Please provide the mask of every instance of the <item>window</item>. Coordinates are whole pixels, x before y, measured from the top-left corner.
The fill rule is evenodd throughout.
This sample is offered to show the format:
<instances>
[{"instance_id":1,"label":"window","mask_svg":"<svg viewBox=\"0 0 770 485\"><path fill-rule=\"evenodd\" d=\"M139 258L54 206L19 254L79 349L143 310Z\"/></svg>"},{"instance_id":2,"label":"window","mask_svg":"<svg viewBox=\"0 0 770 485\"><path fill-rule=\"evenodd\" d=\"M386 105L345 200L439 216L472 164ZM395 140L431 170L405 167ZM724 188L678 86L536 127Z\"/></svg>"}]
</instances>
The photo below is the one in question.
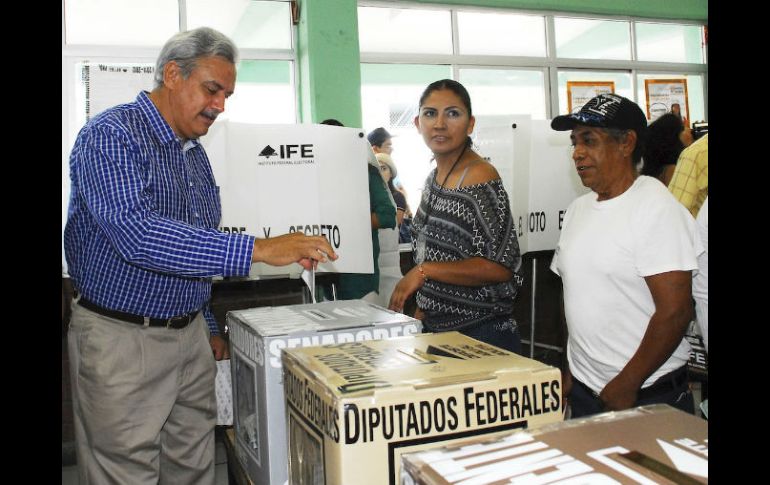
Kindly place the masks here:
<instances>
[{"instance_id":1,"label":"window","mask_svg":"<svg viewBox=\"0 0 770 485\"><path fill-rule=\"evenodd\" d=\"M616 92L643 105L645 100L644 79L657 76L679 76L688 79L688 96L693 116L705 120L707 109L705 91L707 71L703 24L697 22L619 18L573 15L545 14L507 9L474 7L451 7L389 8L380 4L361 1L359 8L359 35L362 62L393 67L404 64L439 65L450 66L452 78L468 84L478 109L507 112L511 104L516 114L529 114L535 119L548 119L567 111L566 82L574 81L614 82ZM363 95L362 102L364 113L379 110L370 104L379 102L374 98ZM409 104L411 99L387 100L391 104ZM362 79L362 94L367 92L366 79Z\"/></svg>"},{"instance_id":2,"label":"window","mask_svg":"<svg viewBox=\"0 0 770 485\"><path fill-rule=\"evenodd\" d=\"M704 50L703 27L695 25L683 25L637 22L636 26L637 58L642 61L691 63L700 64L704 63Z\"/></svg>"},{"instance_id":3,"label":"window","mask_svg":"<svg viewBox=\"0 0 770 485\"><path fill-rule=\"evenodd\" d=\"M425 145L414 124L414 119L418 112L418 101L425 87L433 81L451 77L451 68L445 65L418 65L402 64L396 65L374 64L361 64L363 125L367 132L379 127L383 127L394 136L392 156L398 171L397 182L401 183L406 190L408 203L413 213L417 209L426 175L429 170L432 154Z\"/></svg>"},{"instance_id":4,"label":"window","mask_svg":"<svg viewBox=\"0 0 770 485\"><path fill-rule=\"evenodd\" d=\"M449 11L410 9L402 9L367 7L360 7L358 11L358 21L360 49L363 52L386 52L452 54L451 20Z\"/></svg>"},{"instance_id":5,"label":"window","mask_svg":"<svg viewBox=\"0 0 770 485\"><path fill-rule=\"evenodd\" d=\"M459 11L457 14L458 24L459 50L460 54L477 55L533 56L544 57L546 53L545 20L543 16L511 14L497 12L493 13L469 12Z\"/></svg>"},{"instance_id":6,"label":"window","mask_svg":"<svg viewBox=\"0 0 770 485\"><path fill-rule=\"evenodd\" d=\"M544 74L542 70L486 69L460 68L459 81L468 89L473 105L473 113L477 115L531 114L534 118L545 119L546 108L546 100L544 86Z\"/></svg>"},{"instance_id":7,"label":"window","mask_svg":"<svg viewBox=\"0 0 770 485\"><path fill-rule=\"evenodd\" d=\"M554 25L557 57L564 58L596 59L631 60L630 37L630 22L556 17L554 21Z\"/></svg>"},{"instance_id":8,"label":"window","mask_svg":"<svg viewBox=\"0 0 770 485\"><path fill-rule=\"evenodd\" d=\"M172 35L179 30L179 10L177 0L112 0L108 2L96 0L66 0L64 7L66 12L64 16L66 37L66 43L70 45L84 44L95 45L151 46L160 47Z\"/></svg>"},{"instance_id":9,"label":"window","mask_svg":"<svg viewBox=\"0 0 770 485\"><path fill-rule=\"evenodd\" d=\"M216 29L232 38L240 49L248 48L271 49L291 49L292 45L290 14L290 3L284 2L237 0L187 0L187 29L206 26Z\"/></svg>"}]
</instances>

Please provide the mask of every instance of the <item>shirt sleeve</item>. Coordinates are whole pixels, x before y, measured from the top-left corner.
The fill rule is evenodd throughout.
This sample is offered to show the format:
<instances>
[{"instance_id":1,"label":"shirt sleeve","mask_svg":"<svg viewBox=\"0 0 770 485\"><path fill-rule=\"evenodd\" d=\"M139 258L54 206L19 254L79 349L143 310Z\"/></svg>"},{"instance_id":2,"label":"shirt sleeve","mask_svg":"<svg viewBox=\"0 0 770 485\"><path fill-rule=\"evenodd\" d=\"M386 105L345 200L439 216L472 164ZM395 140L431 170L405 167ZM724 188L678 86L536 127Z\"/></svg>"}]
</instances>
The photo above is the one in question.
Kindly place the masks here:
<instances>
[{"instance_id":1,"label":"shirt sleeve","mask_svg":"<svg viewBox=\"0 0 770 485\"><path fill-rule=\"evenodd\" d=\"M639 214L636 218L640 223L633 228L636 247L634 254L635 266L640 276L645 277L671 271L689 271L697 269L696 255L703 249L699 237L696 232L694 219L688 211L665 193L660 198L650 199L649 203L639 209Z\"/></svg>"},{"instance_id":2,"label":"shirt sleeve","mask_svg":"<svg viewBox=\"0 0 770 485\"><path fill-rule=\"evenodd\" d=\"M521 255L507 193L499 179L473 188L472 195L476 204L476 216L473 221L474 241L475 251L473 256L480 256L502 265L515 273L520 269L521 261Z\"/></svg>"},{"instance_id":3,"label":"shirt sleeve","mask_svg":"<svg viewBox=\"0 0 770 485\"><path fill-rule=\"evenodd\" d=\"M707 194L708 182L708 160L707 139L702 139L681 152L676 168L668 187L670 191L679 202L686 207L695 218Z\"/></svg>"},{"instance_id":4,"label":"shirt sleeve","mask_svg":"<svg viewBox=\"0 0 770 485\"><path fill-rule=\"evenodd\" d=\"M254 236L223 233L215 229L199 227L177 220L161 216L154 206L149 187L140 170L141 158L140 151L127 134L110 127L99 127L94 129L72 155L80 166L77 172L81 194L92 216L115 250L125 261L149 270L189 277L247 275L250 267Z\"/></svg>"},{"instance_id":5,"label":"shirt sleeve","mask_svg":"<svg viewBox=\"0 0 770 485\"><path fill-rule=\"evenodd\" d=\"M220 335L219 328L217 323L211 310L209 302L208 304L207 302L203 309L203 313L208 327L209 328L210 336L216 336Z\"/></svg>"},{"instance_id":6,"label":"shirt sleeve","mask_svg":"<svg viewBox=\"0 0 770 485\"><path fill-rule=\"evenodd\" d=\"M399 210L405 211L406 209L406 201L405 196L401 193L397 191L395 192L391 192L395 205L396 209Z\"/></svg>"},{"instance_id":7,"label":"shirt sleeve","mask_svg":"<svg viewBox=\"0 0 770 485\"><path fill-rule=\"evenodd\" d=\"M376 215L379 222L380 228L396 228L396 209L391 194L378 170L367 163L368 171L370 202L370 211Z\"/></svg>"}]
</instances>

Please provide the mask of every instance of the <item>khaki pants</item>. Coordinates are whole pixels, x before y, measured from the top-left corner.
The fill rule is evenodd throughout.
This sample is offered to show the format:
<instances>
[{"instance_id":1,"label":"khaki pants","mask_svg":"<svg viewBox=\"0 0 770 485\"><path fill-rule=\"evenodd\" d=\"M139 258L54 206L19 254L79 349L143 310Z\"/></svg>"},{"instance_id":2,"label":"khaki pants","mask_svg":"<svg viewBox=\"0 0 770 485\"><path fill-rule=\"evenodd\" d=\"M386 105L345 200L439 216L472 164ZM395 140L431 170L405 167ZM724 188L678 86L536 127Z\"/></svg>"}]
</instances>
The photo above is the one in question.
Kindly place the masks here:
<instances>
[{"instance_id":1,"label":"khaki pants","mask_svg":"<svg viewBox=\"0 0 770 485\"><path fill-rule=\"evenodd\" d=\"M214 484L214 428L217 414L214 382L216 365L209 343L209 333L202 312L184 329L146 327L102 316L73 303L68 339L77 456L81 484Z\"/></svg>"}]
</instances>

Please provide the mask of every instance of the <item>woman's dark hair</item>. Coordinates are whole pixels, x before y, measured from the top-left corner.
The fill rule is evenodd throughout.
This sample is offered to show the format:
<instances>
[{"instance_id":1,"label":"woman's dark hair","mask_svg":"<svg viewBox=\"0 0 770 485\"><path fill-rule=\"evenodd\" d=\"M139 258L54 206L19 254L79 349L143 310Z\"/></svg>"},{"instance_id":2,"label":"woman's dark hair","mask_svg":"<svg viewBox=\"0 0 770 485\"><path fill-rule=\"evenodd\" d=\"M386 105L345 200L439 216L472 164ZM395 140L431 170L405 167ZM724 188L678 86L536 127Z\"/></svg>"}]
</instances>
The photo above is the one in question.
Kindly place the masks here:
<instances>
[{"instance_id":1,"label":"woman's dark hair","mask_svg":"<svg viewBox=\"0 0 770 485\"><path fill-rule=\"evenodd\" d=\"M344 126L341 122L335 119L330 118L322 121L321 124L336 126Z\"/></svg>"},{"instance_id":2,"label":"woman's dark hair","mask_svg":"<svg viewBox=\"0 0 770 485\"><path fill-rule=\"evenodd\" d=\"M428 85L423 92L419 100L419 107L421 108L429 95L435 91L447 89L456 94L461 100L468 111L469 118L472 114L472 108L470 96L466 88L459 82L449 79L443 79L434 82ZM472 144L472 140L469 135L466 140L466 144L469 148Z\"/></svg>"},{"instance_id":3,"label":"woman's dark hair","mask_svg":"<svg viewBox=\"0 0 770 485\"><path fill-rule=\"evenodd\" d=\"M675 164L680 154L685 147L679 137L684 127L682 119L670 112L661 116L648 126L646 144L643 156L643 166L640 174L655 177L659 177L665 166Z\"/></svg>"}]
</instances>

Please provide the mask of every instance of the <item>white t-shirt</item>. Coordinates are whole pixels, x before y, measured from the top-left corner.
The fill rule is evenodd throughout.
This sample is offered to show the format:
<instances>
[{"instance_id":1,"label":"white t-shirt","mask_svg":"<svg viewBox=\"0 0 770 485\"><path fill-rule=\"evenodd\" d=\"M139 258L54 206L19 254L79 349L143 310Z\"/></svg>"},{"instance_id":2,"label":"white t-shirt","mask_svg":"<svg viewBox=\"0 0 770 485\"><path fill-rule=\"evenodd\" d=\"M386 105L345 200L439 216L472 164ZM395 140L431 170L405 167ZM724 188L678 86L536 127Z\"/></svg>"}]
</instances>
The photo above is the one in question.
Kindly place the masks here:
<instances>
[{"instance_id":1,"label":"white t-shirt","mask_svg":"<svg viewBox=\"0 0 770 485\"><path fill-rule=\"evenodd\" d=\"M566 211L562 231L550 268L563 279L565 312L569 333L567 355L572 375L598 393L623 369L638 348L656 307L644 277L675 270L692 270L697 268L696 253L700 246L693 217L656 178L639 176L628 190L619 196L599 202L595 192L590 192L573 201ZM688 361L690 346L684 338L670 358L646 380L642 387L646 387L663 375L682 366Z\"/></svg>"},{"instance_id":2,"label":"white t-shirt","mask_svg":"<svg viewBox=\"0 0 770 485\"><path fill-rule=\"evenodd\" d=\"M699 235L704 247L705 251L698 256L698 271L693 278L692 287L693 297L696 303L696 319L707 353L708 351L708 196L707 196L697 215L696 224Z\"/></svg>"}]
</instances>

